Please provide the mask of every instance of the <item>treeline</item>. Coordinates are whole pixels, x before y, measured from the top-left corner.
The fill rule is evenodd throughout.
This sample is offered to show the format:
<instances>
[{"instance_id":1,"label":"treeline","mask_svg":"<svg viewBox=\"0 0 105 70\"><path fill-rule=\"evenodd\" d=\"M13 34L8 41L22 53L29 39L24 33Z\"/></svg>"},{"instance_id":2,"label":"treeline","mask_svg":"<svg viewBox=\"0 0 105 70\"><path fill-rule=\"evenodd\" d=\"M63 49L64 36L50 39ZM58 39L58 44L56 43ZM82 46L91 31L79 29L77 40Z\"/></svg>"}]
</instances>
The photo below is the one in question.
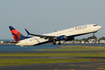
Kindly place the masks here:
<instances>
[{"instance_id":1,"label":"treeline","mask_svg":"<svg viewBox=\"0 0 105 70\"><path fill-rule=\"evenodd\" d=\"M91 36L91 37L80 39L82 40L76 39L73 41L88 41L90 39L98 39L100 41L101 40L105 40L105 37L98 38L95 36Z\"/></svg>"}]
</instances>

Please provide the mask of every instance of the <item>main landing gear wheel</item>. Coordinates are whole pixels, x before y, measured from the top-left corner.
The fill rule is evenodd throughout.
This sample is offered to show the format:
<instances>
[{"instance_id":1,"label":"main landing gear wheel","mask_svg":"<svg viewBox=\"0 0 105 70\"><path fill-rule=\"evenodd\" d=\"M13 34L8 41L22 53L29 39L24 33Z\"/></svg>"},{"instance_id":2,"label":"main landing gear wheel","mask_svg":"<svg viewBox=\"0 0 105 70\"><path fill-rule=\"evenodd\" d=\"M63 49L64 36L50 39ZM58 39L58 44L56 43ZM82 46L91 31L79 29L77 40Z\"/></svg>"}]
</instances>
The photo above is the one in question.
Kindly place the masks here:
<instances>
[{"instance_id":1,"label":"main landing gear wheel","mask_svg":"<svg viewBox=\"0 0 105 70\"><path fill-rule=\"evenodd\" d=\"M54 43L53 41L53 45L56 45L55 41Z\"/></svg>"},{"instance_id":2,"label":"main landing gear wheel","mask_svg":"<svg viewBox=\"0 0 105 70\"><path fill-rule=\"evenodd\" d=\"M56 41L54 39L53 41L53 45L56 45Z\"/></svg>"},{"instance_id":3,"label":"main landing gear wheel","mask_svg":"<svg viewBox=\"0 0 105 70\"><path fill-rule=\"evenodd\" d=\"M59 43L58 41L58 45L61 45L60 41Z\"/></svg>"}]
</instances>

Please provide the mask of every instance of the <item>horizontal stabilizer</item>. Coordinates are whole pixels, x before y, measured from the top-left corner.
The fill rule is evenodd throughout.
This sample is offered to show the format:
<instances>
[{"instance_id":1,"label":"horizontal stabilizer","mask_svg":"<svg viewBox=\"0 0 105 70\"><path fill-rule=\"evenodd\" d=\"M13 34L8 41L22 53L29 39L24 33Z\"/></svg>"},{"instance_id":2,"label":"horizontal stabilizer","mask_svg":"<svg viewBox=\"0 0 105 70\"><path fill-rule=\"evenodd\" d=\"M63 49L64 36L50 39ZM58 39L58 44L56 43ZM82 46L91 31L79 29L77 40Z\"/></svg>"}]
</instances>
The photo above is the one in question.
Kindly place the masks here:
<instances>
[{"instance_id":1,"label":"horizontal stabilizer","mask_svg":"<svg viewBox=\"0 0 105 70\"><path fill-rule=\"evenodd\" d=\"M10 43L14 43L15 44L20 42L7 42Z\"/></svg>"}]
</instances>

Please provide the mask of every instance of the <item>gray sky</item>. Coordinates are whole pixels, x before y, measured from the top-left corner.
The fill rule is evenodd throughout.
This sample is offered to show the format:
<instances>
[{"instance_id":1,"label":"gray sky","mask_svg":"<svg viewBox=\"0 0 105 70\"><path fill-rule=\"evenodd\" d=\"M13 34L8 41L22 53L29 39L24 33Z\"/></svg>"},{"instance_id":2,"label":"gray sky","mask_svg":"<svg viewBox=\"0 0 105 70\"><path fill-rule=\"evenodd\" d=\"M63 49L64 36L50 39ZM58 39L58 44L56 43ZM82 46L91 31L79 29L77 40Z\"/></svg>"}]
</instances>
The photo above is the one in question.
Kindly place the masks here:
<instances>
[{"instance_id":1,"label":"gray sky","mask_svg":"<svg viewBox=\"0 0 105 70\"><path fill-rule=\"evenodd\" d=\"M56 30L61 30L77 26L88 24L97 24L102 26L103 28L96 33L96 36L99 37L105 36L105 4L105 0L0 0L0 39L13 39L13 38L8 27L8 26L12 25L13 26L24 35L27 35L24 29L25 28L26 28L31 32L37 34L41 34L45 33L54 32ZM90 36L92 36L92 34L87 35L78 37L76 38L84 38Z\"/></svg>"}]
</instances>

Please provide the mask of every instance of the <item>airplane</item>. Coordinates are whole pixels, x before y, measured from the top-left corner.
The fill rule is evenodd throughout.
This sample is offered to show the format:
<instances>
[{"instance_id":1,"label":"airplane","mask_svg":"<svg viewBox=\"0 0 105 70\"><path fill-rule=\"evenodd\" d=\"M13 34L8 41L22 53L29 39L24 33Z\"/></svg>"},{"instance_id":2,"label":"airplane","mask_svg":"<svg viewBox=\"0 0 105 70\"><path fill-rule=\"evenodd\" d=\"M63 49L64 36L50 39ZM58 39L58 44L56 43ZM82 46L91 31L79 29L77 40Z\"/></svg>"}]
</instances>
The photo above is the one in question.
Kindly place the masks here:
<instances>
[{"instance_id":1,"label":"airplane","mask_svg":"<svg viewBox=\"0 0 105 70\"><path fill-rule=\"evenodd\" d=\"M85 25L79 26L76 27L63 30L62 30L55 32L50 33L41 35L35 34L30 33L26 28L25 31L27 32L28 36L25 36L23 35L12 26L9 26L9 28L12 34L15 41L15 45L24 46L33 46L40 45L48 43L53 43L51 44L56 45L57 40L58 41L58 45L61 45L60 41L62 40L67 41L75 40L74 39L75 37L83 35L92 33L96 33L97 31L101 29L101 26L100 26L96 24L89 24ZM29 35L36 36L34 37L29 37Z\"/></svg>"}]
</instances>

